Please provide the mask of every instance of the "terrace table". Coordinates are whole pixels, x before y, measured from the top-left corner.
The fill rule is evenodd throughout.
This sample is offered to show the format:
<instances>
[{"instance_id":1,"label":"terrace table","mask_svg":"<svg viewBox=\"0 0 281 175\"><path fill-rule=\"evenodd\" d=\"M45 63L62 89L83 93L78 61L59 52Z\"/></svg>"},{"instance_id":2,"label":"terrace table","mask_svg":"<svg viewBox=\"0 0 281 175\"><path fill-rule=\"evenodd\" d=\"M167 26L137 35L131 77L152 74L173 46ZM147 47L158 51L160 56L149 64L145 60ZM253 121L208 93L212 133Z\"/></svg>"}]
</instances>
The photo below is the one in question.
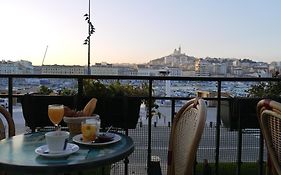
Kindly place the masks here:
<instances>
[{"instance_id":1,"label":"terrace table","mask_svg":"<svg viewBox=\"0 0 281 175\"><path fill-rule=\"evenodd\" d=\"M6 172L26 174L51 174L77 172L82 172L86 170L90 170L94 168L109 165L125 158L131 154L134 150L134 144L131 138L123 134L117 134L122 138L118 142L107 145L99 146L91 146L76 144L79 146L79 150L72 154L65 157L54 158L46 157L39 155L35 153L35 149L41 146L46 144L45 139L44 132L37 132L23 135L19 135L9 138L0 141L0 148L1 152L0 161L0 173L2 169ZM69 143L73 143L72 139L70 139Z\"/></svg>"}]
</instances>

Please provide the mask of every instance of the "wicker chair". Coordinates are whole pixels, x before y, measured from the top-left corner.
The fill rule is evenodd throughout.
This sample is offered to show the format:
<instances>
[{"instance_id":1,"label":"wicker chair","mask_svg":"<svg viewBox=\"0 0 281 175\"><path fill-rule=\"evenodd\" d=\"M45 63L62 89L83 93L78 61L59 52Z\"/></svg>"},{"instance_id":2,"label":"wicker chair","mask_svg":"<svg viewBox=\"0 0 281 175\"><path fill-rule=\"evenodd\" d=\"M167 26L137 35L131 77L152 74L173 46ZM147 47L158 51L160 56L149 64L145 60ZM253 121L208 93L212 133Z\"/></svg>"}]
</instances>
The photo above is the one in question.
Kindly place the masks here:
<instances>
[{"instance_id":1,"label":"wicker chair","mask_svg":"<svg viewBox=\"0 0 281 175\"><path fill-rule=\"evenodd\" d=\"M279 103L273 100L265 99L260 101L257 105L257 111L260 125L261 129L267 148L270 159L268 159L269 161L269 168L272 168L272 173L275 174L281 175L281 122L281 103ZM270 167L272 163L273 167Z\"/></svg>"},{"instance_id":2,"label":"wicker chair","mask_svg":"<svg viewBox=\"0 0 281 175\"><path fill-rule=\"evenodd\" d=\"M274 112L281 113L281 103L278 102L270 99L262 99L264 100L260 100L257 105L257 107L258 117L262 112L262 111L266 109L276 111Z\"/></svg>"},{"instance_id":3,"label":"wicker chair","mask_svg":"<svg viewBox=\"0 0 281 175\"><path fill-rule=\"evenodd\" d=\"M192 174L194 163L196 156L197 149L204 129L206 118L207 113L206 104L204 100L199 98L195 98L190 100L179 110L174 119L170 135L168 157L168 175L188 175Z\"/></svg>"},{"instance_id":4,"label":"wicker chair","mask_svg":"<svg viewBox=\"0 0 281 175\"><path fill-rule=\"evenodd\" d=\"M10 114L4 107L0 106L0 116L4 116L2 117L0 117L0 140L4 139L5 137L6 139L6 134L4 122L1 120L5 118L6 122L8 126L8 137L16 136L15 135L15 125L13 120ZM0 171L0 175L6 175L6 173L1 170Z\"/></svg>"},{"instance_id":5,"label":"wicker chair","mask_svg":"<svg viewBox=\"0 0 281 175\"><path fill-rule=\"evenodd\" d=\"M0 140L4 139L5 137L6 139L6 133L4 123L1 119L5 118L8 125L8 137L16 136L15 135L15 125L13 120L10 114L4 107L0 106L0 115L1 115L4 117L0 118Z\"/></svg>"}]
</instances>

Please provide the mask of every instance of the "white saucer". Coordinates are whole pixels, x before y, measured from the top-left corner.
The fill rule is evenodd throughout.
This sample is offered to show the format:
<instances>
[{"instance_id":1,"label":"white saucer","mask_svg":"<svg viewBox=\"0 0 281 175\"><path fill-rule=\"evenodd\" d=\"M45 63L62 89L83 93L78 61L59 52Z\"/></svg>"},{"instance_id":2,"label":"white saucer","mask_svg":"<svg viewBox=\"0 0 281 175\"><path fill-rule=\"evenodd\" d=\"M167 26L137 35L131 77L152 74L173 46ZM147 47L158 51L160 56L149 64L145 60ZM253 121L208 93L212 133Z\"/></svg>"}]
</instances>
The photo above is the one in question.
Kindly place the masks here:
<instances>
[{"instance_id":1,"label":"white saucer","mask_svg":"<svg viewBox=\"0 0 281 175\"><path fill-rule=\"evenodd\" d=\"M35 153L37 153L37 154L42 156L55 158L58 157L62 157L67 156L79 150L79 146L75 144L69 143L67 143L66 149L63 151L59 153L49 153L48 150L48 146L46 145L41 146L35 149Z\"/></svg>"},{"instance_id":2,"label":"white saucer","mask_svg":"<svg viewBox=\"0 0 281 175\"><path fill-rule=\"evenodd\" d=\"M113 140L105 142L98 143L94 142L83 142L82 139L82 134L75 135L73 138L73 141L76 143L85 145L96 146L100 146L112 144L117 142L121 140L121 136L120 136L117 134L111 133L115 135L114 136ZM103 132L100 132L100 134L103 134Z\"/></svg>"}]
</instances>

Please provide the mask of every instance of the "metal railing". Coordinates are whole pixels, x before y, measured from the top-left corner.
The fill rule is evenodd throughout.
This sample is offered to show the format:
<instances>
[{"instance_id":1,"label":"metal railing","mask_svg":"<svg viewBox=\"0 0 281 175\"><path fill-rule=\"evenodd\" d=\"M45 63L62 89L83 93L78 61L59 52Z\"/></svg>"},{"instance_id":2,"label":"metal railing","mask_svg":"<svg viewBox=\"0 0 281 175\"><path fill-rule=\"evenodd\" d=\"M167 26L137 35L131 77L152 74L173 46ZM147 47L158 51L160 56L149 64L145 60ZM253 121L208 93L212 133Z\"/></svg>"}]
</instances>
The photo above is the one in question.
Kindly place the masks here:
<instances>
[{"instance_id":1,"label":"metal railing","mask_svg":"<svg viewBox=\"0 0 281 175\"><path fill-rule=\"evenodd\" d=\"M216 86L215 89L216 96L212 97L204 97L205 100L210 101L216 101L216 111L215 134L215 150L214 173L219 174L220 153L221 147L220 148L221 140L221 102L228 99L222 96L222 83L227 82L250 82L257 83L262 81L266 82L273 81L280 81L280 79L274 78L235 78L213 77L183 77L161 76L115 76L93 75L38 75L30 74L26 75L10 74L1 74L0 77L2 84L7 84L7 94L0 94L0 97L9 99L9 110L13 115L13 98L20 98L23 94L17 94L13 93L13 89L15 86L14 80L27 78L30 79L73 79L77 81L78 96L83 94L83 80L86 79L113 80L125 80L144 81L148 83L149 89L149 93L148 97L142 97L148 99L149 99L148 111L147 138L147 168L150 169L150 158L152 154L152 132L153 128L152 115L152 100L163 100L170 101L171 107L171 113L170 115L172 119L176 111L176 102L180 100L188 100L194 96L172 96L168 97L164 96L155 96L153 92L155 82L167 81L178 82L182 82L186 81L191 82L204 82L208 83L212 82ZM237 133L237 153L236 170L236 174L241 174L241 167L242 163L241 159L242 153L242 134L244 130L238 126ZM259 136L260 140L259 145L259 174L262 174L264 171L263 167L264 167L263 157L264 151L262 136L259 131Z\"/></svg>"}]
</instances>

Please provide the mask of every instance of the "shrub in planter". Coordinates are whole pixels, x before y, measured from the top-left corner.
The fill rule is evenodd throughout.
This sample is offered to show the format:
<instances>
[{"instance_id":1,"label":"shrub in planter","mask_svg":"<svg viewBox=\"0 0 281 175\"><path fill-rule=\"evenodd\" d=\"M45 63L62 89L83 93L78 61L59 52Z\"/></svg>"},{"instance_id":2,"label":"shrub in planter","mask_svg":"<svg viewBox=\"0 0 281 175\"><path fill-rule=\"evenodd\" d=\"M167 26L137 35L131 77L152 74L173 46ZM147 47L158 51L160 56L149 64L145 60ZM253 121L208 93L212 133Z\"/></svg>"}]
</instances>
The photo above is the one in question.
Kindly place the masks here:
<instances>
[{"instance_id":1,"label":"shrub in planter","mask_svg":"<svg viewBox=\"0 0 281 175\"><path fill-rule=\"evenodd\" d=\"M101 119L101 127L107 127L112 125L113 127L132 129L136 128L137 123L139 118L139 113L141 102L141 100L137 98L124 96L125 97L113 97L97 98L97 104L94 113L99 115ZM84 104L92 98L88 96L84 96L81 100L80 104Z\"/></svg>"},{"instance_id":2,"label":"shrub in planter","mask_svg":"<svg viewBox=\"0 0 281 175\"><path fill-rule=\"evenodd\" d=\"M40 89L38 94L27 94L22 97L22 105L24 117L26 121L26 125L30 127L33 131L36 127L53 126L48 117L47 106L50 104L62 104L71 108L72 109L82 110L89 100L94 97L98 99L97 105L94 113L100 115L102 123L101 122L102 127L108 126L112 125L116 127L132 129L135 128L138 121L139 115L140 106L142 101L140 97L148 97L148 86L144 84L143 86L137 87L121 84L118 80L117 82L106 85L97 80L86 80L82 83L84 83L83 96L79 97L73 93L66 89L61 92L60 95L56 95L48 96L53 91L43 86ZM61 124L66 127L66 125L62 120ZM64 92L68 92L66 96L64 96Z\"/></svg>"},{"instance_id":3,"label":"shrub in planter","mask_svg":"<svg viewBox=\"0 0 281 175\"><path fill-rule=\"evenodd\" d=\"M82 108L89 99L93 97L97 98L97 105L94 113L98 114L101 118L101 123L102 127L113 125L115 127L131 129L135 128L139 118L139 114L140 106L142 101L139 97L143 97L148 96L148 86L145 84L139 87L133 87L135 86L121 84L119 81L106 85L97 80L85 80L83 84L84 86L84 97L79 101L80 109Z\"/></svg>"}]
</instances>

